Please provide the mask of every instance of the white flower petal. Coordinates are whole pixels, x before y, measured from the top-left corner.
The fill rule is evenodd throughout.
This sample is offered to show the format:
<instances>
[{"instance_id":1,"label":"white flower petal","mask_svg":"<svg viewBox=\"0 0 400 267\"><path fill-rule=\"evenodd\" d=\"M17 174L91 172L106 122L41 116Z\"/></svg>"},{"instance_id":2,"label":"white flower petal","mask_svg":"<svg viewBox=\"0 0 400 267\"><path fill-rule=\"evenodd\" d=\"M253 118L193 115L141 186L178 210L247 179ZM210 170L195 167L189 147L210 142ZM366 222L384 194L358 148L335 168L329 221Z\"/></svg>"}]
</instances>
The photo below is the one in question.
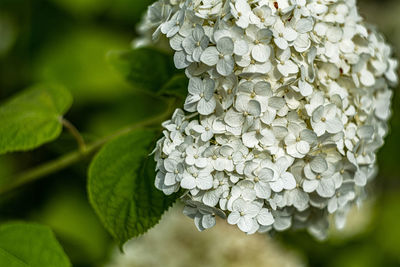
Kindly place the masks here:
<instances>
[{"instance_id":1,"label":"white flower petal","mask_svg":"<svg viewBox=\"0 0 400 267\"><path fill-rule=\"evenodd\" d=\"M258 215L257 218L258 223L259 223L264 226L268 226L273 224L275 221L271 213L266 209L262 209Z\"/></svg>"},{"instance_id":2,"label":"white flower petal","mask_svg":"<svg viewBox=\"0 0 400 267\"><path fill-rule=\"evenodd\" d=\"M196 184L199 189L203 190L207 190L212 188L213 184L213 180L211 174L209 175L198 175L200 176L196 178Z\"/></svg>"},{"instance_id":3,"label":"white flower petal","mask_svg":"<svg viewBox=\"0 0 400 267\"><path fill-rule=\"evenodd\" d=\"M196 180L191 176L188 175L184 177L181 182L181 187L185 189L194 189L196 186Z\"/></svg>"},{"instance_id":4,"label":"white flower petal","mask_svg":"<svg viewBox=\"0 0 400 267\"><path fill-rule=\"evenodd\" d=\"M327 179L323 178L325 179L321 179L319 184L316 190L318 194L322 197L328 198L332 197L335 193L335 185L333 180L331 179Z\"/></svg>"},{"instance_id":5,"label":"white flower petal","mask_svg":"<svg viewBox=\"0 0 400 267\"><path fill-rule=\"evenodd\" d=\"M217 205L220 199L220 194L216 194L218 193L214 190L210 191L207 191L204 195L202 201L203 199L204 204L208 205L206 206L215 207Z\"/></svg>"},{"instance_id":6,"label":"white flower petal","mask_svg":"<svg viewBox=\"0 0 400 267\"><path fill-rule=\"evenodd\" d=\"M205 99L200 99L197 109L200 114L203 115L209 115L213 113L216 107L216 101L213 97L210 101L206 101Z\"/></svg>"},{"instance_id":7,"label":"white flower petal","mask_svg":"<svg viewBox=\"0 0 400 267\"><path fill-rule=\"evenodd\" d=\"M217 41L217 50L224 55L232 55L234 50L234 43L231 38L227 37L223 37Z\"/></svg>"},{"instance_id":8,"label":"white flower petal","mask_svg":"<svg viewBox=\"0 0 400 267\"><path fill-rule=\"evenodd\" d=\"M325 172L328 168L328 165L326 161L323 157L319 156L317 156L310 162L310 166L313 171L317 173L321 173Z\"/></svg>"},{"instance_id":9,"label":"white flower petal","mask_svg":"<svg viewBox=\"0 0 400 267\"><path fill-rule=\"evenodd\" d=\"M303 188L305 192L310 193L314 192L317 188L319 184L320 183L316 180L305 180L303 183Z\"/></svg>"},{"instance_id":10,"label":"white flower petal","mask_svg":"<svg viewBox=\"0 0 400 267\"><path fill-rule=\"evenodd\" d=\"M343 124L341 120L337 118L331 120L327 120L325 124L326 126L326 130L328 133L332 133L332 134L341 132L343 129Z\"/></svg>"},{"instance_id":11,"label":"white flower petal","mask_svg":"<svg viewBox=\"0 0 400 267\"><path fill-rule=\"evenodd\" d=\"M243 56L247 54L249 50L248 43L244 40L239 40L234 43L234 54L238 55L239 56Z\"/></svg>"},{"instance_id":12,"label":"white flower petal","mask_svg":"<svg viewBox=\"0 0 400 267\"><path fill-rule=\"evenodd\" d=\"M230 213L227 219L227 222L232 225L234 225L238 223L241 217L239 213L240 212L234 211Z\"/></svg>"},{"instance_id":13,"label":"white flower petal","mask_svg":"<svg viewBox=\"0 0 400 267\"><path fill-rule=\"evenodd\" d=\"M258 44L253 47L251 55L256 61L261 62L263 63L267 61L270 56L271 50L269 46Z\"/></svg>"},{"instance_id":14,"label":"white flower petal","mask_svg":"<svg viewBox=\"0 0 400 267\"><path fill-rule=\"evenodd\" d=\"M201 223L204 228L207 229L214 227L216 224L215 216L211 215L212 214L207 214L202 217L202 219Z\"/></svg>"},{"instance_id":15,"label":"white flower petal","mask_svg":"<svg viewBox=\"0 0 400 267\"><path fill-rule=\"evenodd\" d=\"M296 26L296 31L300 33L305 33L311 31L313 28L313 20L310 16L309 18L303 18L297 21Z\"/></svg>"},{"instance_id":16,"label":"white flower petal","mask_svg":"<svg viewBox=\"0 0 400 267\"><path fill-rule=\"evenodd\" d=\"M204 50L200 58L201 62L209 66L213 66L217 64L219 59L219 53L216 47L208 47L208 48Z\"/></svg>"},{"instance_id":17,"label":"white flower petal","mask_svg":"<svg viewBox=\"0 0 400 267\"><path fill-rule=\"evenodd\" d=\"M256 183L255 188L256 195L257 197L262 199L266 199L270 198L271 194L271 189L267 186L260 183Z\"/></svg>"},{"instance_id":18,"label":"white flower petal","mask_svg":"<svg viewBox=\"0 0 400 267\"><path fill-rule=\"evenodd\" d=\"M234 127L239 127L243 125L245 119L244 118L242 114L237 112L232 109L230 109L226 114L224 120L229 126Z\"/></svg>"},{"instance_id":19,"label":"white flower petal","mask_svg":"<svg viewBox=\"0 0 400 267\"><path fill-rule=\"evenodd\" d=\"M233 58L231 57L233 56L226 56L222 59L218 60L217 65L217 69L218 73L224 76L226 76L230 75L233 71L235 63Z\"/></svg>"},{"instance_id":20,"label":"white flower petal","mask_svg":"<svg viewBox=\"0 0 400 267\"><path fill-rule=\"evenodd\" d=\"M183 69L189 66L191 64L187 61L185 52L181 51L174 53L174 61L175 67L179 69Z\"/></svg>"},{"instance_id":21,"label":"white flower petal","mask_svg":"<svg viewBox=\"0 0 400 267\"><path fill-rule=\"evenodd\" d=\"M284 189L289 190L291 190L295 188L297 184L296 185L296 181L294 177L291 173L285 172L287 173L282 174L281 177L283 184Z\"/></svg>"},{"instance_id":22,"label":"white flower petal","mask_svg":"<svg viewBox=\"0 0 400 267\"><path fill-rule=\"evenodd\" d=\"M301 141L296 144L296 148L298 152L304 155L307 154L310 150L310 144L305 141Z\"/></svg>"},{"instance_id":23,"label":"white flower petal","mask_svg":"<svg viewBox=\"0 0 400 267\"><path fill-rule=\"evenodd\" d=\"M244 232L249 232L251 230L253 223L253 219L245 216L239 220L238 224L237 224L240 230Z\"/></svg>"},{"instance_id":24,"label":"white flower petal","mask_svg":"<svg viewBox=\"0 0 400 267\"><path fill-rule=\"evenodd\" d=\"M275 43L280 49L285 50L287 47L288 49L288 43L284 38L278 37L280 38L275 38L274 41Z\"/></svg>"}]
</instances>

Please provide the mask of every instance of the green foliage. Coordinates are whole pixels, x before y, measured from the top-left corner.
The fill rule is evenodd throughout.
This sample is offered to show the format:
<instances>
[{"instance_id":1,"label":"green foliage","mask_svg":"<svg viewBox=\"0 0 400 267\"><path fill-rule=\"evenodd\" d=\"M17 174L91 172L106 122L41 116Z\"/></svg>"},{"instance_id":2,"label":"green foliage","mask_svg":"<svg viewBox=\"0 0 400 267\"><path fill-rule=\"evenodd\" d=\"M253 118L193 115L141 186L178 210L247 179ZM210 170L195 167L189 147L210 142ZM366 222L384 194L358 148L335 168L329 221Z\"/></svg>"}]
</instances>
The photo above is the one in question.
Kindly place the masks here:
<instances>
[{"instance_id":1,"label":"green foliage","mask_svg":"<svg viewBox=\"0 0 400 267\"><path fill-rule=\"evenodd\" d=\"M143 0L139 1L125 0L116 0L112 1L104 0L49 0L53 2L61 8L78 17L91 17L99 15L106 13L106 15L116 19L126 21L132 23L137 22L140 18L147 7L154 1L152 0Z\"/></svg>"},{"instance_id":2,"label":"green foliage","mask_svg":"<svg viewBox=\"0 0 400 267\"><path fill-rule=\"evenodd\" d=\"M16 96L7 102L0 106L0 154L8 152L29 150L56 139L60 134L62 130L62 117L70 107L72 103L72 96L67 90L61 87L40 85L26 90Z\"/></svg>"},{"instance_id":3,"label":"green foliage","mask_svg":"<svg viewBox=\"0 0 400 267\"><path fill-rule=\"evenodd\" d=\"M154 144L154 140L157 136L154 131L148 130L137 130L112 141L103 148L95 158L90 166L88 186L89 196L92 205L101 219L105 227L118 242L121 246L128 240L133 237L139 236L158 223L162 215L173 203L176 199L176 196L167 197L160 191L156 189L154 185L155 175L155 163L153 159L149 154Z\"/></svg>"},{"instance_id":4,"label":"green foliage","mask_svg":"<svg viewBox=\"0 0 400 267\"><path fill-rule=\"evenodd\" d=\"M18 167L18 163L14 156L16 156L13 154L8 154L4 155L0 155L0 188L6 185L11 182L11 178L10 177L15 171Z\"/></svg>"},{"instance_id":5,"label":"green foliage","mask_svg":"<svg viewBox=\"0 0 400 267\"><path fill-rule=\"evenodd\" d=\"M54 236L50 229L44 226L34 224L16 223L2 225L0 228L0 266L9 267L67 267L71 265L66 255Z\"/></svg>"},{"instance_id":6,"label":"green foliage","mask_svg":"<svg viewBox=\"0 0 400 267\"><path fill-rule=\"evenodd\" d=\"M63 85L70 90L75 100L75 105L79 106L89 103L96 103L106 101L117 101L118 98L125 95L132 90L131 88L112 67L107 64L106 57L106 53L112 49L123 49L128 46L129 38L122 37L114 32L100 28L86 26L77 28L66 32L55 41L46 43L34 58L34 79Z\"/></svg>"},{"instance_id":7,"label":"green foliage","mask_svg":"<svg viewBox=\"0 0 400 267\"><path fill-rule=\"evenodd\" d=\"M158 50L150 48L139 48L133 50L118 52L115 51L108 54L108 60L127 80L137 88L144 90L148 90L156 94L170 78L174 72L174 66L170 55L164 53Z\"/></svg>"},{"instance_id":8,"label":"green foliage","mask_svg":"<svg viewBox=\"0 0 400 267\"><path fill-rule=\"evenodd\" d=\"M183 74L178 74L174 76L162 87L158 94L165 96L170 96L175 97L183 101L187 97L188 93L188 83L189 81L187 77Z\"/></svg>"},{"instance_id":9,"label":"green foliage","mask_svg":"<svg viewBox=\"0 0 400 267\"><path fill-rule=\"evenodd\" d=\"M376 242L374 242L376 245L385 250L386 254L395 259L400 263L400 244L399 246L400 234L399 222L400 216L400 197L398 192L388 192L383 198L381 203L379 203L379 207L377 217L378 222L378 226L376 229Z\"/></svg>"},{"instance_id":10,"label":"green foliage","mask_svg":"<svg viewBox=\"0 0 400 267\"><path fill-rule=\"evenodd\" d=\"M71 186L59 185L59 188L56 189L53 196L47 200L41 211L36 214L33 219L36 221L49 226L54 231L71 260L76 264L91 264L106 259L107 250L109 246L110 238L83 194L80 194L81 190L78 190Z\"/></svg>"},{"instance_id":11,"label":"green foliage","mask_svg":"<svg viewBox=\"0 0 400 267\"><path fill-rule=\"evenodd\" d=\"M119 99L117 99L115 103L104 104L96 110L85 124L86 129L91 132L95 133L99 136L105 136L110 134L129 125L146 120L146 119L151 118L163 113L167 109L167 105L166 101L156 96L154 96L133 90L132 92Z\"/></svg>"},{"instance_id":12,"label":"green foliage","mask_svg":"<svg viewBox=\"0 0 400 267\"><path fill-rule=\"evenodd\" d=\"M142 0L138 1L126 0L115 0L113 1L108 1L113 3L109 10L109 16L110 16L120 21L126 21L127 23L131 23L138 22L146 10L148 6L152 4L156 0ZM131 25L133 24L128 24Z\"/></svg>"},{"instance_id":13,"label":"green foliage","mask_svg":"<svg viewBox=\"0 0 400 267\"><path fill-rule=\"evenodd\" d=\"M106 0L50 0L53 2L73 14L80 16L86 16L96 14L98 14L104 10L108 5L108 1Z\"/></svg>"}]
</instances>

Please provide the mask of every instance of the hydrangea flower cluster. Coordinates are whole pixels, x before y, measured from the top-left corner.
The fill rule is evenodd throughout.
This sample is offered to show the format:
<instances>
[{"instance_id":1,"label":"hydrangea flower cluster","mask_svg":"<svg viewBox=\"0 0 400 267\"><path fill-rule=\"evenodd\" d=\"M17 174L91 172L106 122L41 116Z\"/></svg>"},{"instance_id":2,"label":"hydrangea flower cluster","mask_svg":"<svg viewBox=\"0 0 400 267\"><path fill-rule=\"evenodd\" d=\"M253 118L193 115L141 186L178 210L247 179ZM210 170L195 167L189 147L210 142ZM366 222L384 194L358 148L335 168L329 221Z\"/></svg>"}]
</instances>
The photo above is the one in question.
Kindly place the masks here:
<instances>
[{"instance_id":1,"label":"hydrangea flower cluster","mask_svg":"<svg viewBox=\"0 0 400 267\"><path fill-rule=\"evenodd\" d=\"M177 68L184 69L189 80L188 95L183 110L177 109L171 120L164 123L164 136L158 143L154 153L157 164L156 187L169 195L183 188L186 192L184 213L193 218L198 229L202 230L214 227L217 215L246 233L304 228L320 239L326 237L329 219L333 214L337 227L343 227L348 210L363 199L365 186L377 173L376 152L383 144L388 131L387 122L391 113L390 108L392 92L389 88L397 83L397 61L392 58L391 48L373 27L365 23L358 13L355 0L159 0L150 7L141 28L144 33L152 32L153 41L164 35L174 51L174 61Z\"/></svg>"}]
</instances>

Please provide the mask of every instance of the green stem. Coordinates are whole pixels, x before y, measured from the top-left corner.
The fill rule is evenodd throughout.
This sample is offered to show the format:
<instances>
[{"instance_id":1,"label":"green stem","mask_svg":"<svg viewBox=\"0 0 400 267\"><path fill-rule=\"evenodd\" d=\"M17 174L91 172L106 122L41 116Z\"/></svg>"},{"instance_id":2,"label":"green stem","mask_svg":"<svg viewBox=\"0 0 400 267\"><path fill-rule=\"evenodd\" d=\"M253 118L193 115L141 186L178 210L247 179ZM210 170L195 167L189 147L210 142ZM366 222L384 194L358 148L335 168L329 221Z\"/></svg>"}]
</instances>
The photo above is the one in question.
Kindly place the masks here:
<instances>
[{"instance_id":1,"label":"green stem","mask_svg":"<svg viewBox=\"0 0 400 267\"><path fill-rule=\"evenodd\" d=\"M172 112L174 111L175 103L176 102L172 101L168 103L168 108L166 112L144 121L139 122L120 130L93 143L86 146L84 150L80 149L62 156L59 158L16 175L8 180L12 182L0 188L0 195L4 194L22 186L45 177L51 174L53 174L79 162L84 159L92 157L102 146L111 140L126 134L140 128L146 127L159 124L170 117Z\"/></svg>"},{"instance_id":2,"label":"green stem","mask_svg":"<svg viewBox=\"0 0 400 267\"><path fill-rule=\"evenodd\" d=\"M86 145L84 139L78 130L71 122L64 118L61 119L63 125L70 133L73 136L77 143L79 148L82 153L85 152L86 148Z\"/></svg>"}]
</instances>

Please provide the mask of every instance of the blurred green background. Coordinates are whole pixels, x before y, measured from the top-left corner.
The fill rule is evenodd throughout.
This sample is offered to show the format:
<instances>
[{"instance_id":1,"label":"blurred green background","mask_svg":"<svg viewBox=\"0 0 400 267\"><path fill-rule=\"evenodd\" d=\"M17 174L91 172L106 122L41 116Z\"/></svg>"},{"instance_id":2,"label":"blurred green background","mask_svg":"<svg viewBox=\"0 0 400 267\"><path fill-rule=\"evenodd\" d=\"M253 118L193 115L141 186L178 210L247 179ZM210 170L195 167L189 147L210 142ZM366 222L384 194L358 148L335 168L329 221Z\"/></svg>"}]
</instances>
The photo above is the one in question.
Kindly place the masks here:
<instances>
[{"instance_id":1,"label":"blurred green background","mask_svg":"<svg viewBox=\"0 0 400 267\"><path fill-rule=\"evenodd\" d=\"M349 225L343 233L333 231L331 239L323 243L317 242L305 233L291 233L279 234L272 240L265 236L244 236L220 222L217 228L199 235L190 221L185 220L178 206L147 236L129 243L124 257L115 251L115 245L103 228L88 203L86 193L86 172L87 162L82 162L74 167L6 195L0 197L0 221L26 220L39 222L51 226L75 266L189 266L246 266L316 266L359 267L400 266L400 176L397 163L400 146L400 101L397 89L393 105L394 115L391 121L391 133L379 156L380 174L369 190L370 197L364 208L352 214ZM125 126L163 111L163 104L132 87L107 63L106 55L109 50L129 49L136 33L135 28L143 13L152 0L0 0L0 101L33 84L40 83L54 83L63 85L73 93L75 100L73 107L66 117L80 129L87 140L95 140ZM33 152L12 154L0 157L0 186L16 173L75 149L77 145L67 133L58 140ZM397 55L400 49L400 0L359 0L360 12L369 22L376 24L394 46ZM249 247L255 247L245 254L241 254ZM214 256L216 247L221 252Z\"/></svg>"}]
</instances>

